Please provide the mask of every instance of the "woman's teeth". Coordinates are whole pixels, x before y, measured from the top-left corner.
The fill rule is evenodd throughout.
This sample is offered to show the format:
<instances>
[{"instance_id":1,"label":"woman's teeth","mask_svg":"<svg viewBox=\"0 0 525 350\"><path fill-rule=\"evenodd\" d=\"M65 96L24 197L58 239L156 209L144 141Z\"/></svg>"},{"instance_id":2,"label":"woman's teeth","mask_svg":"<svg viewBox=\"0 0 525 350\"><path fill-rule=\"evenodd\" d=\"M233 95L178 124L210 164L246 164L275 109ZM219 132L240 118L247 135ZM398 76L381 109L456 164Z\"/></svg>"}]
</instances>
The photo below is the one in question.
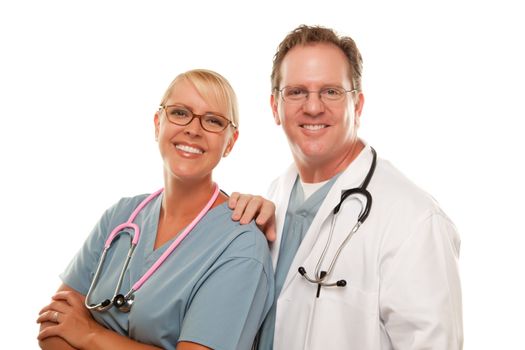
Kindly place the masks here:
<instances>
[{"instance_id":1,"label":"woman's teeth","mask_svg":"<svg viewBox=\"0 0 525 350\"><path fill-rule=\"evenodd\" d=\"M305 124L304 123L303 128L310 130L319 130L326 127L326 125L322 124L315 125Z\"/></svg>"},{"instance_id":2,"label":"woman's teeth","mask_svg":"<svg viewBox=\"0 0 525 350\"><path fill-rule=\"evenodd\" d=\"M185 145L183 145L179 144L175 146L176 148L188 153L198 154L202 154L203 152L202 150L192 147Z\"/></svg>"}]
</instances>

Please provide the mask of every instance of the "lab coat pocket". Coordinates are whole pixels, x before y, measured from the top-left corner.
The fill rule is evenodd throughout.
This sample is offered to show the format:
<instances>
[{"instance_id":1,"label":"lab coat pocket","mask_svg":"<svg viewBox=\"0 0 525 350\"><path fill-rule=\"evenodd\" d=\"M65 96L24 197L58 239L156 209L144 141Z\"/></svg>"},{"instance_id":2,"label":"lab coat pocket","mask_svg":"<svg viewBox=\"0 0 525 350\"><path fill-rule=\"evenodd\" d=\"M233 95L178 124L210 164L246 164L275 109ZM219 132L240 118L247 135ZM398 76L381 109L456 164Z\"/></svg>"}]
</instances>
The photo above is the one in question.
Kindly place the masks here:
<instances>
[{"instance_id":1,"label":"lab coat pocket","mask_svg":"<svg viewBox=\"0 0 525 350\"><path fill-rule=\"evenodd\" d=\"M311 316L311 329L307 349L379 349L379 339L378 294L374 292L366 292L347 284L344 288L330 287L323 287L320 296L315 301Z\"/></svg>"},{"instance_id":2,"label":"lab coat pocket","mask_svg":"<svg viewBox=\"0 0 525 350\"><path fill-rule=\"evenodd\" d=\"M309 332L312 310L313 306L311 302L311 297L308 301L304 298L304 294L299 294L294 300L286 297L280 297L277 302L277 314L275 326L274 341L274 349L279 350L301 350L306 349L307 336Z\"/></svg>"}]
</instances>

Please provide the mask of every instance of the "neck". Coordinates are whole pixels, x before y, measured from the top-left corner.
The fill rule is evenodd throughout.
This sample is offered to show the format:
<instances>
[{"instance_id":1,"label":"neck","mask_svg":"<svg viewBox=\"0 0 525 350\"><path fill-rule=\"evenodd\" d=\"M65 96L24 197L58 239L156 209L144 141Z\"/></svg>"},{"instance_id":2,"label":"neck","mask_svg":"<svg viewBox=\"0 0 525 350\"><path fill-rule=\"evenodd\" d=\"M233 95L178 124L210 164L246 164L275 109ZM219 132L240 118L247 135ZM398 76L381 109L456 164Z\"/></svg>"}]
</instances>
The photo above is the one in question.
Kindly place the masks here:
<instances>
[{"instance_id":1,"label":"neck","mask_svg":"<svg viewBox=\"0 0 525 350\"><path fill-rule=\"evenodd\" d=\"M154 249L156 249L164 244L174 237L192 222L199 214L212 197L214 190L214 186L210 176L202 179L189 181L181 181L165 175L165 186L163 199L159 218L157 234L155 240ZM225 196L221 194L215 201L212 208L225 201Z\"/></svg>"},{"instance_id":2,"label":"neck","mask_svg":"<svg viewBox=\"0 0 525 350\"><path fill-rule=\"evenodd\" d=\"M300 159L294 155L294 158L301 180L306 183L316 183L325 181L330 179L339 173L345 170L360 153L365 147L364 143L359 139L350 144L345 150L346 152L343 153L325 161L318 161L314 159Z\"/></svg>"},{"instance_id":3,"label":"neck","mask_svg":"<svg viewBox=\"0 0 525 350\"><path fill-rule=\"evenodd\" d=\"M211 177L190 182L171 179L169 181L165 181L164 195L162 205L162 215L164 219L172 218L194 217L198 214L210 199L213 193L214 187ZM220 201L217 199L216 204Z\"/></svg>"}]
</instances>

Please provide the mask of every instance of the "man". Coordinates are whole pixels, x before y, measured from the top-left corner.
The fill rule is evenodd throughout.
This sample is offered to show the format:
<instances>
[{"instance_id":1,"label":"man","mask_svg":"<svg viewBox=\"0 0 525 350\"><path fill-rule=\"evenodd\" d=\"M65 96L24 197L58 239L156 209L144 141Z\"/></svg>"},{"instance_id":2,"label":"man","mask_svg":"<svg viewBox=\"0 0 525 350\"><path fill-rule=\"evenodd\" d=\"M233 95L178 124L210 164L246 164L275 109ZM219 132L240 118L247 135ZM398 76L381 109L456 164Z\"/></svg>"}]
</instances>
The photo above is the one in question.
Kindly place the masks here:
<instances>
[{"instance_id":1,"label":"man","mask_svg":"<svg viewBox=\"0 0 525 350\"><path fill-rule=\"evenodd\" d=\"M290 33L280 44L273 63L271 104L275 122L284 129L293 155L294 164L273 183L269 192L270 198L277 205L275 226L278 235L272 246L275 269L277 299L261 330L258 348L263 350L328 349L435 349L452 350L461 348L463 343L460 283L458 271L459 237L452 223L429 195L416 187L389 163L375 156L375 151L357 136L364 99L361 84L362 58L353 40L348 37L340 37L332 30L320 27L300 26ZM273 207L259 198L234 194L229 205L235 207L234 218L245 222L255 215L259 224L272 225L269 213Z\"/></svg>"}]
</instances>

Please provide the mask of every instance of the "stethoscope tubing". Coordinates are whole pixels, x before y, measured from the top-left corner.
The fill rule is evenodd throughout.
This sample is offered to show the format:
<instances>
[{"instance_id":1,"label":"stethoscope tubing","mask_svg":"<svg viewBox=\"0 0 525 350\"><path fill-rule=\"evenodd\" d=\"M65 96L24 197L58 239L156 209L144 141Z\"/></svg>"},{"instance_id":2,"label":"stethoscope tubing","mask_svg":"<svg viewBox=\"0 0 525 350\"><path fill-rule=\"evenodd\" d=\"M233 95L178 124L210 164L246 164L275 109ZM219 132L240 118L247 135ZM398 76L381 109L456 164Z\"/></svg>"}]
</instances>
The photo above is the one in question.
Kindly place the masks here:
<instances>
[{"instance_id":1,"label":"stethoscope tubing","mask_svg":"<svg viewBox=\"0 0 525 350\"><path fill-rule=\"evenodd\" d=\"M121 224L114 228L108 237L105 243L105 249L109 249L112 243L116 236L120 234L124 229L129 228L133 230L134 232L132 239L132 245L136 245L138 243L140 236L140 230L138 226L134 222L136 217L148 203L162 193L164 189L163 188L158 190L151 194L137 206L130 216L127 221Z\"/></svg>"},{"instance_id":2,"label":"stethoscope tubing","mask_svg":"<svg viewBox=\"0 0 525 350\"><path fill-rule=\"evenodd\" d=\"M103 251L101 256L92 282L85 299L85 306L91 310L104 311L110 308L117 297L125 302L132 300L135 292L139 290L142 286L157 270L211 208L215 202L219 194L219 187L214 183L214 190L212 196L205 206L186 228L177 237L164 252L146 272L141 277L124 296L119 294L120 289L131 258L138 243L140 238L140 228L133 221L143 208L163 191L163 188L151 194L139 204L132 213L126 222L116 226L112 231L105 242ZM97 284L107 253L116 237L124 233L131 235L131 243L125 260L111 301L107 299L97 304L89 304L89 300L92 292ZM121 308L129 312L130 305L127 305L127 309ZM133 231L133 234L126 229Z\"/></svg>"},{"instance_id":3,"label":"stethoscope tubing","mask_svg":"<svg viewBox=\"0 0 525 350\"><path fill-rule=\"evenodd\" d=\"M337 286L342 287L346 286L346 280L339 280L335 282L325 282L332 272L336 262L340 255L342 250L367 219L371 209L372 203L372 197L367 187L375 171L377 155L375 150L371 147L372 156L373 156L370 168L360 187L344 190L342 194L339 202L332 211L333 215L331 220L329 234L324 248L314 270L316 278L310 278L303 266L299 267L298 272L309 282L323 286ZM339 213L343 203L349 196L358 194L365 197L366 203L362 208L357 221L338 248L326 271L321 271L321 266L326 256L329 247L332 240L336 219Z\"/></svg>"},{"instance_id":4,"label":"stethoscope tubing","mask_svg":"<svg viewBox=\"0 0 525 350\"><path fill-rule=\"evenodd\" d=\"M215 185L214 193L206 205L201 211L184 230L170 245L168 248L161 256L136 283L132 286L131 290L135 292L143 285L164 262L177 247L186 237L190 232L211 208L218 196L219 192L219 187Z\"/></svg>"}]
</instances>

